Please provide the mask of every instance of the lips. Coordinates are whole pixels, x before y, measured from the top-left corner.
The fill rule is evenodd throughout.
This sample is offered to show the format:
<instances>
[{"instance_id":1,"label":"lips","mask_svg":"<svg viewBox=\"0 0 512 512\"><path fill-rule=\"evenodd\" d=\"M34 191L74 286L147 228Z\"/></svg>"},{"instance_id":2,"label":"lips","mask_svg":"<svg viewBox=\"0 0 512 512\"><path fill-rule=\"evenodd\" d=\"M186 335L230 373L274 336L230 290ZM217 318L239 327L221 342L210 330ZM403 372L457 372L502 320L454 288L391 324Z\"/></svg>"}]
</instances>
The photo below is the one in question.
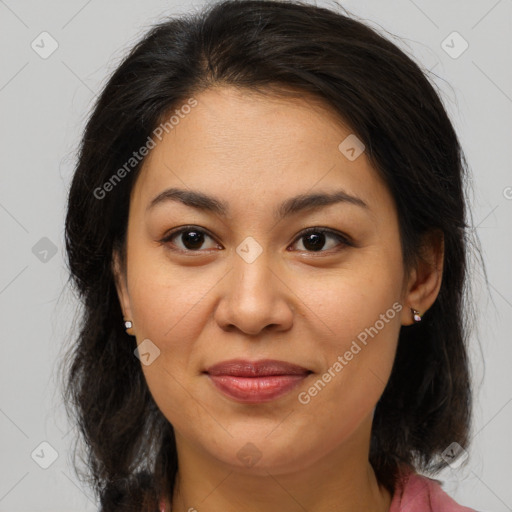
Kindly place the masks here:
<instances>
[{"instance_id":1,"label":"lips","mask_svg":"<svg viewBox=\"0 0 512 512\"><path fill-rule=\"evenodd\" d=\"M219 363L208 368L206 371L209 375L226 375L242 377L257 377L283 375L300 375L310 373L308 369L286 362L274 360L262 360L253 362L244 360L237 359Z\"/></svg>"},{"instance_id":2,"label":"lips","mask_svg":"<svg viewBox=\"0 0 512 512\"><path fill-rule=\"evenodd\" d=\"M216 388L226 396L237 401L247 403L259 403L274 400L288 393L305 379L312 372L306 368L283 361L271 360L262 360L253 362L237 359L219 363L208 368L205 372Z\"/></svg>"}]
</instances>

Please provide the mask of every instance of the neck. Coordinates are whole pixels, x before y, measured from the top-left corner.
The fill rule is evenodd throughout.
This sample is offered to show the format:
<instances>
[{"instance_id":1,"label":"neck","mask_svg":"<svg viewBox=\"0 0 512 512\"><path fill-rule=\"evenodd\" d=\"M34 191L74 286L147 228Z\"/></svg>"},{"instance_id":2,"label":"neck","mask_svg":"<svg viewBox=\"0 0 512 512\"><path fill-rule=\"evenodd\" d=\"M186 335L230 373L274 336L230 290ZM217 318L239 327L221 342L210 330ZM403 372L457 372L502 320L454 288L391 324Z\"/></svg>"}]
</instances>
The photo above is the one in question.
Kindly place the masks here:
<instances>
[{"instance_id":1,"label":"neck","mask_svg":"<svg viewBox=\"0 0 512 512\"><path fill-rule=\"evenodd\" d=\"M369 433L371 429L371 417L366 428L362 428L335 450L326 450L325 454L311 462L314 456L307 457L308 461L301 466L295 463L293 468L275 470L257 464L251 469L234 467L209 456L176 433L179 467L172 503L172 512L213 512L221 510L228 512L242 509L248 512L273 512L292 511L325 512L329 511L346 512L357 510L372 512L388 512L392 498L389 492L379 484L368 459Z\"/></svg>"}]
</instances>

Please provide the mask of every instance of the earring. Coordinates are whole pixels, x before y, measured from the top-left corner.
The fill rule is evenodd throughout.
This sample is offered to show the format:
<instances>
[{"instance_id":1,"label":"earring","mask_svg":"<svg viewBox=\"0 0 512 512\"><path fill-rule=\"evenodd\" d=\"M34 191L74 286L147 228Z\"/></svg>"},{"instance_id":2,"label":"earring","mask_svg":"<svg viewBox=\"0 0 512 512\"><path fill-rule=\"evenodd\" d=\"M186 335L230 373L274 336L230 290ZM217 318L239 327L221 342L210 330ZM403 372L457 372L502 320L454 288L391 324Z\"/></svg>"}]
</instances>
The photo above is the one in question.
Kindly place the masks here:
<instances>
[{"instance_id":1,"label":"earring","mask_svg":"<svg viewBox=\"0 0 512 512\"><path fill-rule=\"evenodd\" d=\"M133 326L132 322L130 321L125 321L124 323L126 332L130 335L133 335L133 332L130 332Z\"/></svg>"},{"instance_id":2,"label":"earring","mask_svg":"<svg viewBox=\"0 0 512 512\"><path fill-rule=\"evenodd\" d=\"M413 318L416 323L420 322L422 319L418 311L412 308L410 308L413 315Z\"/></svg>"}]
</instances>

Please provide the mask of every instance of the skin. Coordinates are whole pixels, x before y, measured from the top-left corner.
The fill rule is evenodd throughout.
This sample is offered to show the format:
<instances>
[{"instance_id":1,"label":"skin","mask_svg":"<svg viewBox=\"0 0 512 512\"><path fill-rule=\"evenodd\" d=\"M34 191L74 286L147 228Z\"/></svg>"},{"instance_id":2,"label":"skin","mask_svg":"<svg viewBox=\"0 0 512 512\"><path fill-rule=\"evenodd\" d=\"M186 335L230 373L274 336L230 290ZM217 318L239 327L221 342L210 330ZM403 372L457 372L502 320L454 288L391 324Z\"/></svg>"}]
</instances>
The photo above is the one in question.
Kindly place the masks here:
<instances>
[{"instance_id":1,"label":"skin","mask_svg":"<svg viewBox=\"0 0 512 512\"><path fill-rule=\"evenodd\" d=\"M175 494L167 499L173 511L195 509L199 512L230 511L388 511L392 497L378 482L368 459L373 411L391 374L400 328L413 323L410 307L425 313L438 294L442 276L442 240L426 238L422 258L408 273L403 266L396 209L390 193L364 153L351 162L337 147L352 131L330 109L311 98L294 99L263 96L230 87L216 87L194 96L199 103L151 150L132 190L128 223L126 269L116 253L113 260L119 298L125 318L131 320L138 345L147 338L159 348L160 355L142 369L155 402L175 429L179 466ZM313 371L293 392L266 404L241 404L221 394L203 371L213 364L233 358L285 360ZM371 326L397 302L403 307L308 404L299 403L298 394L309 389L349 348L359 333ZM276 222L272 210L292 196L340 189L365 201L367 208L345 202L304 210ZM152 199L171 186L202 192L226 202L230 210L226 217L169 200L147 210ZM300 232L309 227L325 227L349 237L355 245L347 245L328 234L317 252ZM166 242L161 241L170 230L187 224L206 231L203 242L191 247L183 233ZM235 251L247 236L253 237L263 251L251 264ZM255 446L260 459L252 466L236 455L248 442Z\"/></svg>"}]
</instances>

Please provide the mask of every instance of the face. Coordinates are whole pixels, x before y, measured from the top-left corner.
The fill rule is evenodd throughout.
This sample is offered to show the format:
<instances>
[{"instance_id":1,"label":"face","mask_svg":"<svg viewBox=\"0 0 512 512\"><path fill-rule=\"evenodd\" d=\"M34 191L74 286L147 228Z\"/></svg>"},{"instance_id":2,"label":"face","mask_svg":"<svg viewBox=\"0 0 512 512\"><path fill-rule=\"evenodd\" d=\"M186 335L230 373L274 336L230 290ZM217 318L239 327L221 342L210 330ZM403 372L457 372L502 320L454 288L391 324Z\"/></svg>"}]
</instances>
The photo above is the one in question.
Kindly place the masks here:
<instances>
[{"instance_id":1,"label":"face","mask_svg":"<svg viewBox=\"0 0 512 512\"><path fill-rule=\"evenodd\" d=\"M282 472L307 465L345 446L371 425L372 413L390 375L401 325L409 322L409 282L403 266L397 215L392 196L364 154L350 151L351 131L333 113L312 101L269 98L227 87L208 90L194 97L197 103L151 150L132 190L128 223L126 274L118 275L118 291L125 318L133 321L133 330L146 358L141 366L155 402L175 429L178 445L192 447L197 452L243 471ZM264 376L251 378L235 372L252 367L241 364L218 372L206 373L213 365L234 359L249 361L276 360L298 366L292 370L279 366L263 367ZM197 196L164 192L170 188L206 196ZM247 460L259 459L254 468Z\"/></svg>"}]
</instances>

